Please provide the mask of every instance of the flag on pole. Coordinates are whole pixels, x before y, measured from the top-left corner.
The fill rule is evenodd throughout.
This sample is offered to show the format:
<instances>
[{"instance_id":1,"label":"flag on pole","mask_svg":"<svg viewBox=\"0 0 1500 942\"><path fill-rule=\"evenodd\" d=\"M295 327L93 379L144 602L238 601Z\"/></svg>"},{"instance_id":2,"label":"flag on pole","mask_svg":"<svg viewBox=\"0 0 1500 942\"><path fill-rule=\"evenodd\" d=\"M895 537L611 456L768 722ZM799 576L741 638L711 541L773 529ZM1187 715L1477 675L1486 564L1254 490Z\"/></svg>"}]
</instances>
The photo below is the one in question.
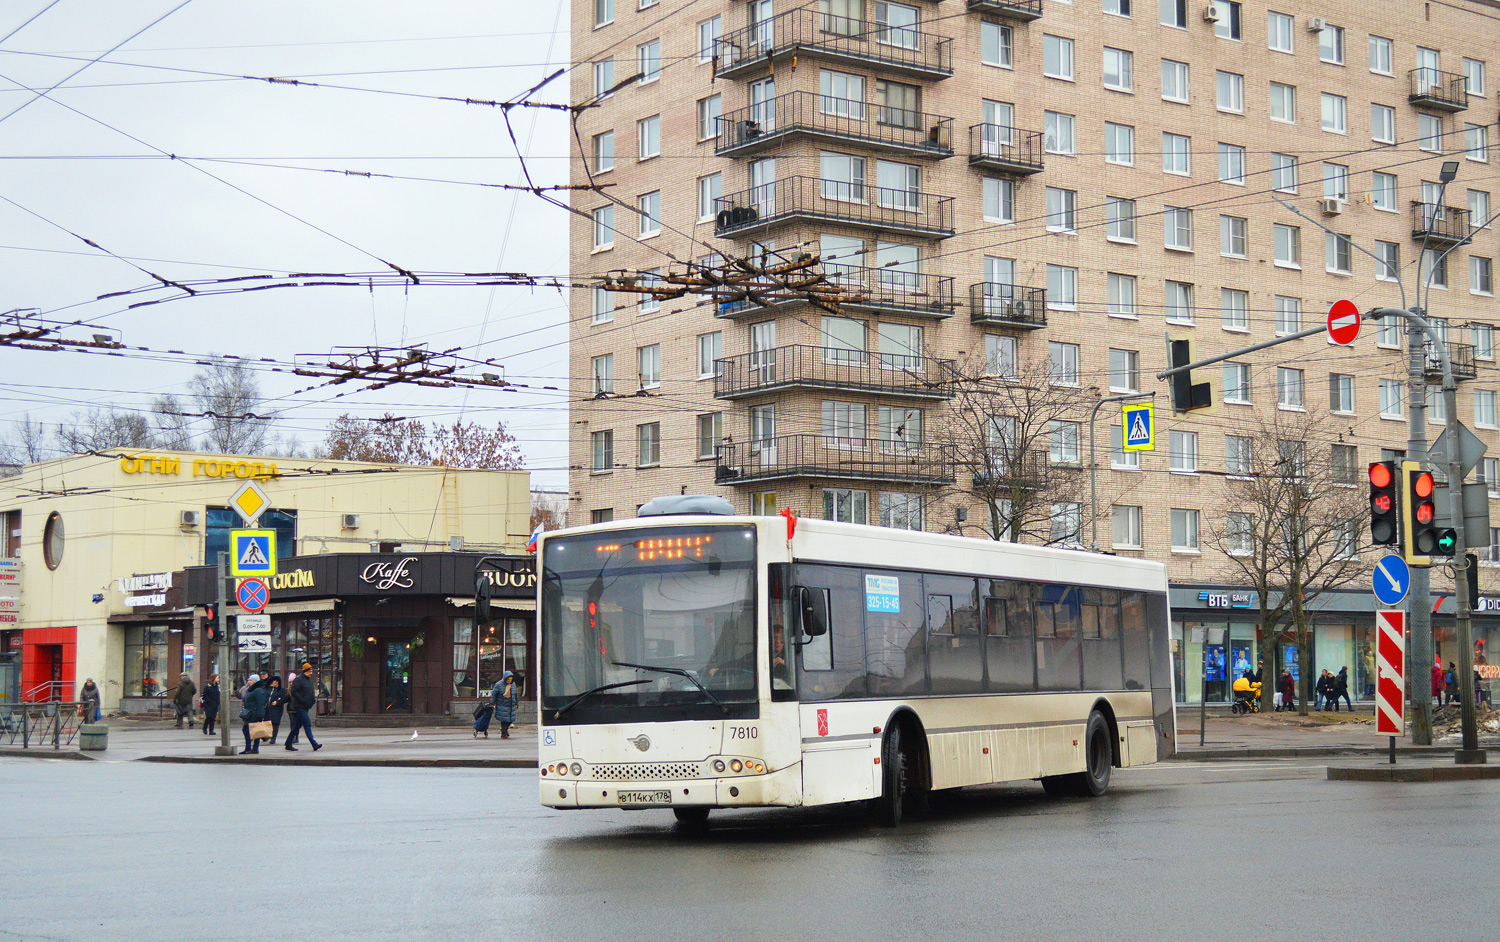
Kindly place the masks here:
<instances>
[{"instance_id":1,"label":"flag on pole","mask_svg":"<svg viewBox=\"0 0 1500 942\"><path fill-rule=\"evenodd\" d=\"M538 523L530 535L528 542L525 548L528 553L535 553L537 548L537 542L545 530L545 525L542 523Z\"/></svg>"}]
</instances>

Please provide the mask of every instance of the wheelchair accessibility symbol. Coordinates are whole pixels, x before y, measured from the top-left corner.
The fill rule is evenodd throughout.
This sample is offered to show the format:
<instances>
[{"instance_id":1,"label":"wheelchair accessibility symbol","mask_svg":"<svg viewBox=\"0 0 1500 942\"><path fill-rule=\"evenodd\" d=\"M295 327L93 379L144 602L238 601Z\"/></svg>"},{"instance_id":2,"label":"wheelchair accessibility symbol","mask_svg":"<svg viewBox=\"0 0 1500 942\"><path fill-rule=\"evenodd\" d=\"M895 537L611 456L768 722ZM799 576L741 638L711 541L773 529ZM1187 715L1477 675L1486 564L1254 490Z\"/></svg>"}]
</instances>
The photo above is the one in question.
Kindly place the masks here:
<instances>
[{"instance_id":1,"label":"wheelchair accessibility symbol","mask_svg":"<svg viewBox=\"0 0 1500 942\"><path fill-rule=\"evenodd\" d=\"M556 745L556 734L554 730L549 729L544 731L543 736L543 743L547 746L552 746Z\"/></svg>"}]
</instances>

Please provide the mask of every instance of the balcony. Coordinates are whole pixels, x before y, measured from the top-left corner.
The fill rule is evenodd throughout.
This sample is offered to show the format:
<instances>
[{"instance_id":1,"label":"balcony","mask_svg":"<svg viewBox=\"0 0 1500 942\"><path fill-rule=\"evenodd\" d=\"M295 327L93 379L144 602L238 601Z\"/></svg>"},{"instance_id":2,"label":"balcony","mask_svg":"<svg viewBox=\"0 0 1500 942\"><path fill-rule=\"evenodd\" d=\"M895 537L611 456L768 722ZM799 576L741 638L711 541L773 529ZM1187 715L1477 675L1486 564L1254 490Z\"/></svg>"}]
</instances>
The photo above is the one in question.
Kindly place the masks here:
<instances>
[{"instance_id":1,"label":"balcony","mask_svg":"<svg viewBox=\"0 0 1500 942\"><path fill-rule=\"evenodd\" d=\"M907 190L869 186L861 182L844 182L797 175L716 199L716 237L750 235L795 222L843 223L919 239L941 239L953 236L953 198Z\"/></svg>"},{"instance_id":2,"label":"balcony","mask_svg":"<svg viewBox=\"0 0 1500 942\"><path fill-rule=\"evenodd\" d=\"M732 400L787 389L821 389L880 394L914 399L943 400L953 396L947 384L954 374L954 362L924 356L884 354L840 348L793 345L718 359L714 385L715 398Z\"/></svg>"},{"instance_id":3,"label":"balcony","mask_svg":"<svg viewBox=\"0 0 1500 942\"><path fill-rule=\"evenodd\" d=\"M893 108L808 92L794 92L718 117L715 152L719 156L733 157L753 154L791 140L804 139L846 146L852 144L871 150L920 159L934 160L952 156L952 118Z\"/></svg>"},{"instance_id":4,"label":"balcony","mask_svg":"<svg viewBox=\"0 0 1500 942\"><path fill-rule=\"evenodd\" d=\"M1466 79L1463 75L1439 71L1431 68L1419 68L1409 71L1409 102L1417 107L1451 113L1461 112L1469 107Z\"/></svg>"},{"instance_id":5,"label":"balcony","mask_svg":"<svg viewBox=\"0 0 1500 942\"><path fill-rule=\"evenodd\" d=\"M1467 209L1450 206L1441 206L1414 200L1411 205L1413 239L1433 244L1453 244L1465 241L1471 234L1469 214Z\"/></svg>"},{"instance_id":6,"label":"balcony","mask_svg":"<svg viewBox=\"0 0 1500 942\"><path fill-rule=\"evenodd\" d=\"M1042 0L968 0L968 11L989 14L1016 21L1029 22L1042 17Z\"/></svg>"},{"instance_id":7,"label":"balcony","mask_svg":"<svg viewBox=\"0 0 1500 942\"><path fill-rule=\"evenodd\" d=\"M813 9L797 8L723 37L716 42L717 75L734 79L771 69L772 61L788 61L794 56L820 59L923 79L943 79L953 75L950 39L900 27L888 27L873 21L825 14Z\"/></svg>"},{"instance_id":8,"label":"balcony","mask_svg":"<svg viewBox=\"0 0 1500 942\"><path fill-rule=\"evenodd\" d=\"M904 315L942 319L952 316L956 307L953 277L922 274L891 267L864 268L825 262L826 281L821 286L835 295L827 300L840 306ZM732 300L719 301L716 316L730 319L766 311L765 305L737 296ZM759 293L776 304L799 303L803 298L787 298L785 290Z\"/></svg>"},{"instance_id":9,"label":"balcony","mask_svg":"<svg viewBox=\"0 0 1500 942\"><path fill-rule=\"evenodd\" d=\"M910 444L866 438L850 438L817 434L797 434L777 437L756 442L723 444L716 447L715 483L723 485L758 485L765 482L801 478L818 478L881 483L940 486L953 484L955 479L951 460L946 449L930 444Z\"/></svg>"},{"instance_id":10,"label":"balcony","mask_svg":"<svg viewBox=\"0 0 1500 942\"><path fill-rule=\"evenodd\" d=\"M1045 451L1028 451L1024 454L1010 455L993 453L978 456L972 475L973 486L982 493L986 491L1027 490L1038 490L1046 487L1049 478L1055 481L1058 476L1052 470L1049 453Z\"/></svg>"},{"instance_id":11,"label":"balcony","mask_svg":"<svg viewBox=\"0 0 1500 942\"><path fill-rule=\"evenodd\" d=\"M1015 175L1029 175L1042 171L1044 167L1043 149L1044 141L1043 133L993 124L977 124L969 128L969 162L971 166L994 170Z\"/></svg>"},{"instance_id":12,"label":"balcony","mask_svg":"<svg viewBox=\"0 0 1500 942\"><path fill-rule=\"evenodd\" d=\"M1025 330L1034 330L1046 326L1046 293L1044 288L1034 288L1002 283L983 282L972 285L970 291L971 323L975 325Z\"/></svg>"},{"instance_id":13,"label":"balcony","mask_svg":"<svg viewBox=\"0 0 1500 942\"><path fill-rule=\"evenodd\" d=\"M1471 380L1477 378L1477 370L1474 358L1474 349L1472 345L1448 341L1446 346L1455 381ZM1424 374L1429 381L1441 381L1443 373L1441 356L1430 338L1424 342Z\"/></svg>"}]
</instances>

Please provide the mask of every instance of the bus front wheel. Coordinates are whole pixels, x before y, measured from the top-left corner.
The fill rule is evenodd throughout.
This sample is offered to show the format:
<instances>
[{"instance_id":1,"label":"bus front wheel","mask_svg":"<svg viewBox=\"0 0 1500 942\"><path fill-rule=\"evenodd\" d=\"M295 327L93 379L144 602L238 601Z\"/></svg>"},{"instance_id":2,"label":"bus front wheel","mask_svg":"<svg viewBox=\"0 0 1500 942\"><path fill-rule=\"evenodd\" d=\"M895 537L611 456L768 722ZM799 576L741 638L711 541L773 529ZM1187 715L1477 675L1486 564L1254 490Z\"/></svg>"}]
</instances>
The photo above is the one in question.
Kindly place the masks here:
<instances>
[{"instance_id":1,"label":"bus front wheel","mask_svg":"<svg viewBox=\"0 0 1500 942\"><path fill-rule=\"evenodd\" d=\"M673 807L673 813L678 824L687 829L701 830L707 827L710 809L706 807Z\"/></svg>"},{"instance_id":2,"label":"bus front wheel","mask_svg":"<svg viewBox=\"0 0 1500 942\"><path fill-rule=\"evenodd\" d=\"M902 744L901 726L893 723L888 729L882 747L880 760L882 769L882 795L876 801L879 823L886 827L897 827L901 823L907 795L909 757Z\"/></svg>"}]
</instances>

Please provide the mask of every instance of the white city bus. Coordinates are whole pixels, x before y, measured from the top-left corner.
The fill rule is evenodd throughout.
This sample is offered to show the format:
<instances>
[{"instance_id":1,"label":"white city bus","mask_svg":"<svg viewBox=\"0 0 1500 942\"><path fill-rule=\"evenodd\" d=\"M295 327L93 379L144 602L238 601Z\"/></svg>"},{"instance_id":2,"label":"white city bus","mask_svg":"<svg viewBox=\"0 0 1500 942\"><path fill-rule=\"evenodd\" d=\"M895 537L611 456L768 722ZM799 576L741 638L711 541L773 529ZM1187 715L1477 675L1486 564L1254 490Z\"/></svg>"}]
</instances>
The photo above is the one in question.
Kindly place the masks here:
<instances>
[{"instance_id":1,"label":"white city bus","mask_svg":"<svg viewBox=\"0 0 1500 942\"><path fill-rule=\"evenodd\" d=\"M1154 762L1174 752L1175 718L1168 645L1166 570L1160 564L1087 553L816 520L776 517L740 517L720 498L670 497L648 502L638 518L546 534L539 549L539 791L542 804L559 808L669 808L685 824L703 824L711 808L814 805L868 800L889 826L929 790L1038 778L1051 794L1100 795L1113 768Z\"/></svg>"}]
</instances>

